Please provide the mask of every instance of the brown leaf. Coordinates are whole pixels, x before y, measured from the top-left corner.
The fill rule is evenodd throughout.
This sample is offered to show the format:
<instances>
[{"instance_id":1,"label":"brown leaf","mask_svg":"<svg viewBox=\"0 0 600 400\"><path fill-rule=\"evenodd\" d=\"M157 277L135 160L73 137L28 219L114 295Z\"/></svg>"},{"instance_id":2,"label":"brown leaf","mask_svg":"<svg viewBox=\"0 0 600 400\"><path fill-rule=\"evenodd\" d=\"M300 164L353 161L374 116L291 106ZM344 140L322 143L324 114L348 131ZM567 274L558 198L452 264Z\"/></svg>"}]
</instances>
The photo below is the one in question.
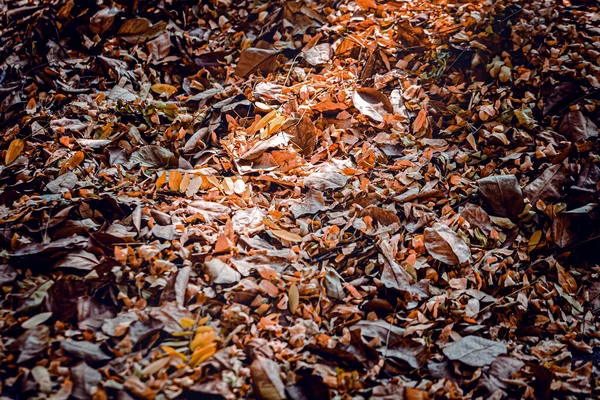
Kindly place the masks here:
<instances>
[{"instance_id":1,"label":"brown leaf","mask_svg":"<svg viewBox=\"0 0 600 400\"><path fill-rule=\"evenodd\" d=\"M383 226L387 226L395 224L400 225L401 222L399 217L394 212L375 206L370 206L363 209L359 212L359 217L364 218L365 216L369 216L375 221Z\"/></svg>"},{"instance_id":2,"label":"brown leaf","mask_svg":"<svg viewBox=\"0 0 600 400\"><path fill-rule=\"evenodd\" d=\"M317 130L313 122L308 117L304 116L298 120L292 120L287 123L292 123L291 127L286 130L290 136L290 141L301 149L301 153L305 156L312 155L316 144L317 134Z\"/></svg>"},{"instance_id":3,"label":"brown leaf","mask_svg":"<svg viewBox=\"0 0 600 400\"><path fill-rule=\"evenodd\" d=\"M467 204L460 212L461 216L466 219L473 228L477 227L484 233L488 234L494 229L492 223L490 216L480 207L476 205L472 204Z\"/></svg>"},{"instance_id":4,"label":"brown leaf","mask_svg":"<svg viewBox=\"0 0 600 400\"><path fill-rule=\"evenodd\" d=\"M92 343L84 341L77 341L68 339L60 342L60 344L63 350L83 360L91 363L105 361L106 361L112 358L104 353L101 349L99 345Z\"/></svg>"},{"instance_id":5,"label":"brown leaf","mask_svg":"<svg viewBox=\"0 0 600 400\"><path fill-rule=\"evenodd\" d=\"M95 369L90 367L84 362L81 363L70 369L71 377L73 384L73 389L71 396L79 400L91 400L97 388L100 384L103 376Z\"/></svg>"},{"instance_id":6,"label":"brown leaf","mask_svg":"<svg viewBox=\"0 0 600 400\"><path fill-rule=\"evenodd\" d=\"M289 309L292 314L295 314L299 304L299 292L297 287L295 283L294 283L290 286L288 294L289 300Z\"/></svg>"},{"instance_id":7,"label":"brown leaf","mask_svg":"<svg viewBox=\"0 0 600 400\"><path fill-rule=\"evenodd\" d=\"M13 343L12 347L19 355L17 363L21 364L34 358L44 352L50 343L50 329L44 325L39 325L34 328L26 331Z\"/></svg>"},{"instance_id":8,"label":"brown leaf","mask_svg":"<svg viewBox=\"0 0 600 400\"><path fill-rule=\"evenodd\" d=\"M156 168L172 166L174 167L178 166L177 159L172 152L162 147L155 145L149 145L142 147L131 155L130 161L134 163L139 163L140 165L152 168Z\"/></svg>"},{"instance_id":9,"label":"brown leaf","mask_svg":"<svg viewBox=\"0 0 600 400\"><path fill-rule=\"evenodd\" d=\"M489 206L495 216L506 217L516 219L523 210L524 206L524 200L522 191L517 178L513 175L501 175L497 176L491 176L477 180L481 195Z\"/></svg>"},{"instance_id":10,"label":"brown leaf","mask_svg":"<svg viewBox=\"0 0 600 400\"><path fill-rule=\"evenodd\" d=\"M257 398L264 400L282 400L286 399L285 392L285 387L280 375L280 368L274 361L258 355L252 363L250 367L250 372Z\"/></svg>"},{"instance_id":11,"label":"brown leaf","mask_svg":"<svg viewBox=\"0 0 600 400\"><path fill-rule=\"evenodd\" d=\"M435 259L449 265L456 265L464 263L471 259L471 254L470 249L461 237L453 231L446 225L442 223L435 223L432 228L426 228L424 234L425 239L424 243L427 250L432 256Z\"/></svg>"},{"instance_id":12,"label":"brown leaf","mask_svg":"<svg viewBox=\"0 0 600 400\"><path fill-rule=\"evenodd\" d=\"M167 25L166 21L161 21L153 25L150 20L143 18L134 18L125 22L120 28L117 34L124 40L129 43L136 44L157 36L164 31Z\"/></svg>"},{"instance_id":13,"label":"brown leaf","mask_svg":"<svg viewBox=\"0 0 600 400\"><path fill-rule=\"evenodd\" d=\"M561 196L561 188L566 179L566 169L561 165L553 165L545 170L539 177L526 186L523 192L526 198L529 200L531 204L535 205L538 200L547 201L559 200Z\"/></svg>"},{"instance_id":14,"label":"brown leaf","mask_svg":"<svg viewBox=\"0 0 600 400\"><path fill-rule=\"evenodd\" d=\"M585 117L581 111L577 110L576 111L572 111L565 115L559 127L559 132L564 135L571 138L572 141L577 142L583 142L592 138L599 136L600 132L599 128L589 118Z\"/></svg>"},{"instance_id":15,"label":"brown leaf","mask_svg":"<svg viewBox=\"0 0 600 400\"><path fill-rule=\"evenodd\" d=\"M390 343L383 352L384 356L390 357L408 364L411 368L418 369L426 364L430 355L428 348L415 340L408 338L401 338Z\"/></svg>"},{"instance_id":16,"label":"brown leaf","mask_svg":"<svg viewBox=\"0 0 600 400\"><path fill-rule=\"evenodd\" d=\"M242 51L238 64L235 70L236 75L243 78L257 71L260 71L265 74L272 72L277 68L277 56L279 55L279 51L272 49L248 48Z\"/></svg>"},{"instance_id":17,"label":"brown leaf","mask_svg":"<svg viewBox=\"0 0 600 400\"><path fill-rule=\"evenodd\" d=\"M353 99L354 106L364 115L368 116L378 122L382 122L384 119L384 115L388 114L393 112L393 107L389 99L383 94L377 90L372 88L359 88L354 92Z\"/></svg>"},{"instance_id":18,"label":"brown leaf","mask_svg":"<svg viewBox=\"0 0 600 400\"><path fill-rule=\"evenodd\" d=\"M115 16L122 11L118 8L112 7L108 7L100 10L93 15L90 20L90 30L94 33L100 35L109 29L112 26Z\"/></svg>"}]
</instances>

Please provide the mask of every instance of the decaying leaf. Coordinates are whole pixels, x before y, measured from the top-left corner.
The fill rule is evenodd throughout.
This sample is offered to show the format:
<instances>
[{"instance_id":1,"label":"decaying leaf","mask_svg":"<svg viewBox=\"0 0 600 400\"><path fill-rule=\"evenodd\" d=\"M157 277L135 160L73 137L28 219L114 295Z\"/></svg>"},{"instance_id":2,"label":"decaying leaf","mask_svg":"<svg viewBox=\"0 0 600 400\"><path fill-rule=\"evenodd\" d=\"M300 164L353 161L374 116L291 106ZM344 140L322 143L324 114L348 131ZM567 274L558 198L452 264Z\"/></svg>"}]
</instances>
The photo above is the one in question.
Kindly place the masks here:
<instances>
[{"instance_id":1,"label":"decaying leaf","mask_svg":"<svg viewBox=\"0 0 600 400\"><path fill-rule=\"evenodd\" d=\"M500 175L483 178L477 181L481 195L489 206L494 215L515 219L522 212L524 205L524 200L522 191L518 181L514 175Z\"/></svg>"},{"instance_id":2,"label":"decaying leaf","mask_svg":"<svg viewBox=\"0 0 600 400\"><path fill-rule=\"evenodd\" d=\"M359 88L354 91L353 100L354 106L363 114L378 122L382 122L384 118L384 115L389 114L393 112L393 107L389 99L384 94L373 88Z\"/></svg>"},{"instance_id":3,"label":"decaying leaf","mask_svg":"<svg viewBox=\"0 0 600 400\"><path fill-rule=\"evenodd\" d=\"M444 348L443 353L451 360L456 360L473 367L482 367L491 364L499 355L507 353L507 348L503 343L486 339L476 336L467 336L454 343Z\"/></svg>"},{"instance_id":4,"label":"decaying leaf","mask_svg":"<svg viewBox=\"0 0 600 400\"><path fill-rule=\"evenodd\" d=\"M243 78L257 71L260 71L266 74L275 70L277 66L277 58L280 51L260 48L248 48L241 52L239 61L235 70L235 74Z\"/></svg>"},{"instance_id":5,"label":"decaying leaf","mask_svg":"<svg viewBox=\"0 0 600 400\"><path fill-rule=\"evenodd\" d=\"M425 246L433 258L446 264L451 265L456 265L464 263L471 259L471 251L463 239L446 225L442 223L435 223L432 228L425 228Z\"/></svg>"},{"instance_id":6,"label":"decaying leaf","mask_svg":"<svg viewBox=\"0 0 600 400\"><path fill-rule=\"evenodd\" d=\"M250 373L255 386L256 394L257 397L263 400L282 400L286 398L285 393L285 387L281 378L279 366L273 361L259 355L252 363L250 367Z\"/></svg>"}]
</instances>

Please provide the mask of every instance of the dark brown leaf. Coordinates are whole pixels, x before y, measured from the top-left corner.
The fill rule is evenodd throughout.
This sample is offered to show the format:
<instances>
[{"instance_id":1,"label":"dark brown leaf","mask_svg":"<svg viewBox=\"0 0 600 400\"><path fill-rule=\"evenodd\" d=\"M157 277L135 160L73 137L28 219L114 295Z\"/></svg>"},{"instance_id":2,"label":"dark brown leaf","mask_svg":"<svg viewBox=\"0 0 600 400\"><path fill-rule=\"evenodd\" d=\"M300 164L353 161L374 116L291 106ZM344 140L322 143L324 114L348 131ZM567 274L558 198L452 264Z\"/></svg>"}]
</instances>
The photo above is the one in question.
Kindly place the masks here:
<instances>
[{"instance_id":1,"label":"dark brown leaf","mask_svg":"<svg viewBox=\"0 0 600 400\"><path fill-rule=\"evenodd\" d=\"M70 369L71 379L73 382L73 390L71 394L72 397L79 400L89 400L93 398L93 396L100 384L103 376L95 369L90 367L84 362L81 363Z\"/></svg>"},{"instance_id":2,"label":"dark brown leaf","mask_svg":"<svg viewBox=\"0 0 600 400\"><path fill-rule=\"evenodd\" d=\"M85 341L65 340L60 342L60 346L68 353L86 361L91 363L98 362L106 361L111 359L111 357L104 353L101 349L99 345Z\"/></svg>"},{"instance_id":3,"label":"dark brown leaf","mask_svg":"<svg viewBox=\"0 0 600 400\"><path fill-rule=\"evenodd\" d=\"M44 325L39 325L31 329L26 331L13 343L12 347L19 355L17 361L20 364L28 361L36 357L46 350L50 343L50 329Z\"/></svg>"},{"instance_id":4,"label":"dark brown leaf","mask_svg":"<svg viewBox=\"0 0 600 400\"><path fill-rule=\"evenodd\" d=\"M115 16L122 11L118 8L112 7L108 7L100 10L93 15L90 20L90 30L94 33L100 35L109 29L112 26Z\"/></svg>"},{"instance_id":5,"label":"dark brown leaf","mask_svg":"<svg viewBox=\"0 0 600 400\"><path fill-rule=\"evenodd\" d=\"M524 188L523 193L530 203L535 205L538 200L547 201L552 201L560 199L562 186L566 179L567 174L565 168L561 165L553 165L545 170L540 176Z\"/></svg>"},{"instance_id":6,"label":"dark brown leaf","mask_svg":"<svg viewBox=\"0 0 600 400\"><path fill-rule=\"evenodd\" d=\"M500 175L483 178L477 181L481 195L489 206L494 215L502 217L507 217L515 220L523 210L524 206L524 200L522 191L517 178L513 175Z\"/></svg>"},{"instance_id":7,"label":"dark brown leaf","mask_svg":"<svg viewBox=\"0 0 600 400\"><path fill-rule=\"evenodd\" d=\"M286 398L285 393L285 387L280 375L280 369L276 362L258 355L252 363L250 367L250 372L255 389L257 398L264 400L283 400Z\"/></svg>"},{"instance_id":8,"label":"dark brown leaf","mask_svg":"<svg viewBox=\"0 0 600 400\"><path fill-rule=\"evenodd\" d=\"M257 71L260 71L265 74L272 72L277 68L277 56L279 55L279 51L266 49L253 48L249 48L242 51L238 64L235 70L236 75L243 78Z\"/></svg>"}]
</instances>

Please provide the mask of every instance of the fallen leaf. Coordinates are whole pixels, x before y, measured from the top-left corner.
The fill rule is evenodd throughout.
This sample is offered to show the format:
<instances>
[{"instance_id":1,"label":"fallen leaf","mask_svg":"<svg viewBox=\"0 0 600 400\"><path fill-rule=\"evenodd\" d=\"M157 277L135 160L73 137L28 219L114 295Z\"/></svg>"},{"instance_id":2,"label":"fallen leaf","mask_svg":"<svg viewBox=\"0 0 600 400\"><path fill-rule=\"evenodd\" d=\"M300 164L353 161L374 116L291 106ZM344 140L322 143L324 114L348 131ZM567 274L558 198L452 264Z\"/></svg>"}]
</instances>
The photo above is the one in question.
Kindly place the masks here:
<instances>
[{"instance_id":1,"label":"fallen leaf","mask_svg":"<svg viewBox=\"0 0 600 400\"><path fill-rule=\"evenodd\" d=\"M275 70L277 66L277 56L279 55L279 51L259 48L247 48L241 52L239 61L235 70L235 74L240 77L246 77L254 72L259 71L266 74Z\"/></svg>"},{"instance_id":2,"label":"fallen leaf","mask_svg":"<svg viewBox=\"0 0 600 400\"><path fill-rule=\"evenodd\" d=\"M359 88L354 91L353 100L354 105L362 114L367 116L378 122L383 122L385 115L393 112L393 107L389 99L383 94L377 90L372 88Z\"/></svg>"},{"instance_id":3,"label":"fallen leaf","mask_svg":"<svg viewBox=\"0 0 600 400\"><path fill-rule=\"evenodd\" d=\"M501 217L516 219L523 210L524 206L524 198L518 181L514 175L499 175L497 176L492 176L480 179L477 182L482 196L494 214Z\"/></svg>"},{"instance_id":4,"label":"fallen leaf","mask_svg":"<svg viewBox=\"0 0 600 400\"><path fill-rule=\"evenodd\" d=\"M549 201L561 199L561 188L567 176L565 168L561 165L553 165L545 170L539 177L526 186L523 192L525 196L531 204L536 204L537 200Z\"/></svg>"},{"instance_id":5,"label":"fallen leaf","mask_svg":"<svg viewBox=\"0 0 600 400\"><path fill-rule=\"evenodd\" d=\"M432 228L425 228L425 246L430 255L435 259L449 265L456 265L464 263L471 259L471 254L470 249L461 237L453 231L447 225L440 223L435 223Z\"/></svg>"},{"instance_id":6,"label":"fallen leaf","mask_svg":"<svg viewBox=\"0 0 600 400\"><path fill-rule=\"evenodd\" d=\"M506 346L502 343L475 336L467 336L454 343L444 348L442 353L451 360L456 360L473 367L482 367L491 364L499 355L508 353Z\"/></svg>"},{"instance_id":7,"label":"fallen leaf","mask_svg":"<svg viewBox=\"0 0 600 400\"><path fill-rule=\"evenodd\" d=\"M5 156L5 164L8 165L10 164L20 155L24 148L24 142L20 139L13 139L10 144Z\"/></svg>"},{"instance_id":8,"label":"fallen leaf","mask_svg":"<svg viewBox=\"0 0 600 400\"><path fill-rule=\"evenodd\" d=\"M241 274L232 267L219 259L215 258L205 262L206 273L208 274L212 282L216 284L233 284L238 282L241 278Z\"/></svg>"},{"instance_id":9,"label":"fallen leaf","mask_svg":"<svg viewBox=\"0 0 600 400\"><path fill-rule=\"evenodd\" d=\"M256 393L255 394L259 399L266 400L283 400L286 398L285 393L285 387L280 375L280 370L278 365L273 361L258 355L257 357L250 366L250 372Z\"/></svg>"}]
</instances>

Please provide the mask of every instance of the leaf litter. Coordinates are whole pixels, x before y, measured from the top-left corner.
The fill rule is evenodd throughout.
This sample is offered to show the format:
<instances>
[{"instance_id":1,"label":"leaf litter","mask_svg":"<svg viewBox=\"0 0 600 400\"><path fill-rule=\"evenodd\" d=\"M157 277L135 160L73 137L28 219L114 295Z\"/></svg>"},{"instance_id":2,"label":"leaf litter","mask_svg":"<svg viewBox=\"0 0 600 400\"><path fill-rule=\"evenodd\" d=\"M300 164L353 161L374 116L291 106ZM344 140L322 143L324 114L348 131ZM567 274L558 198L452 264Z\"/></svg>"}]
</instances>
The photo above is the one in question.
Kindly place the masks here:
<instances>
[{"instance_id":1,"label":"leaf litter","mask_svg":"<svg viewBox=\"0 0 600 400\"><path fill-rule=\"evenodd\" d=\"M34 0L1 4L0 126L2 130L0 178L0 284L2 291L0 322L0 390L3 397L187 399L191 398L330 399L439 398L598 398L599 228L599 112L598 3L591 0L470 2L338 0L285 2L165 1L57 2Z\"/></svg>"}]
</instances>

